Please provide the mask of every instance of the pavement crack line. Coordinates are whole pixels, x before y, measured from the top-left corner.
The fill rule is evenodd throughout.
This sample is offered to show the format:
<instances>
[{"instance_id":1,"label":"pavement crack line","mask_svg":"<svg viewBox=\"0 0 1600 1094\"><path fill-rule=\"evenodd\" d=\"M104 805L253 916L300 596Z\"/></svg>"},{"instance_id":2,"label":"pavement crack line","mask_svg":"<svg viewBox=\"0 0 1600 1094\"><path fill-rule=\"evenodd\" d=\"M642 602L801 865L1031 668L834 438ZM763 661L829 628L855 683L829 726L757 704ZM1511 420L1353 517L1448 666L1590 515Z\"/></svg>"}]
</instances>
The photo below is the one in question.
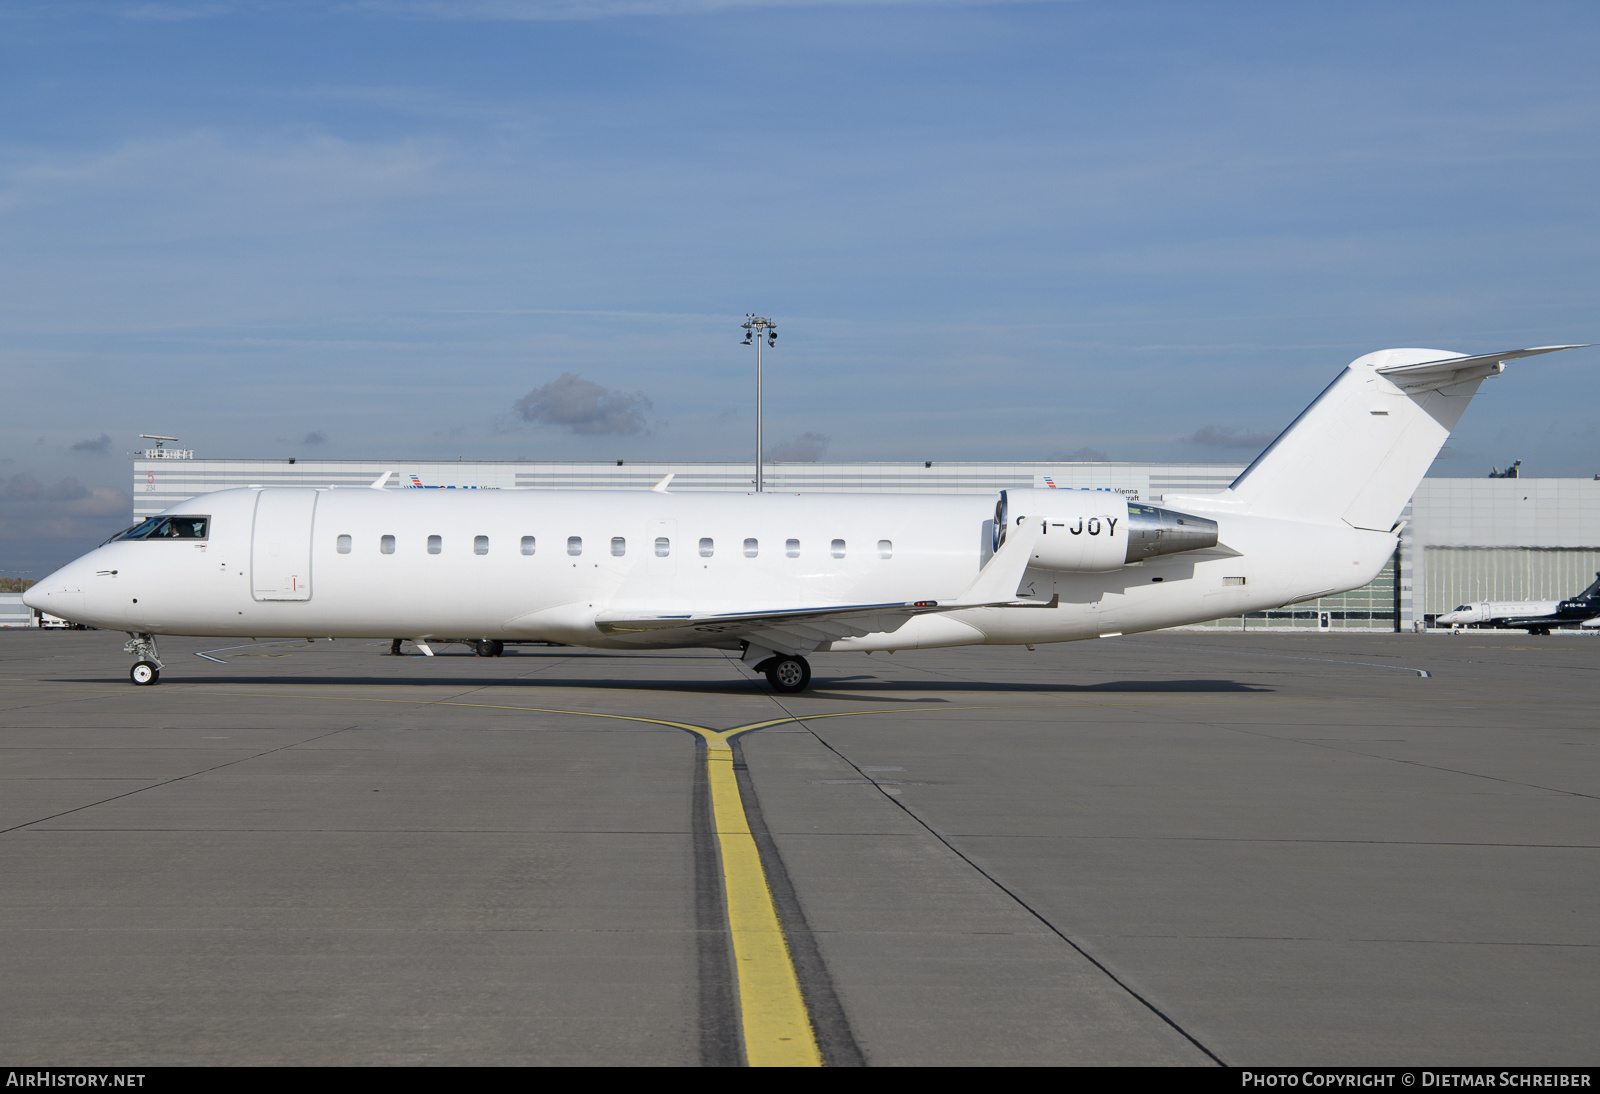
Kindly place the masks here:
<instances>
[{"instance_id":1,"label":"pavement crack line","mask_svg":"<svg viewBox=\"0 0 1600 1094\"><path fill-rule=\"evenodd\" d=\"M704 764L695 764L706 781L706 803L721 865L720 887L732 957L744 1062L751 1066L860 1066L866 1062L854 1040L771 836L761 821L759 809L734 738L777 725L798 724L853 769L861 770L824 740L806 723L826 718L925 713L925 707L848 711L804 717L795 715L773 698L784 716L719 730L663 718L496 703L368 697L291 695L286 698L441 707L510 710L639 723L677 729L695 735L704 751ZM990 875L881 787L884 795L933 836L1213 1061L1222 1064L1221 1059L1003 884ZM1 834L357 728L348 726L0 830ZM705 1024L716 1024L716 1014L702 1015L702 1055L709 1062L730 1063L722 1034L706 1034ZM238 696L251 694L232 690L207 692L199 685L186 694ZM1011 705L984 705L941 710L1020 709ZM703 958L700 968L716 979L715 959ZM701 1000L726 1013L715 1001L716 988Z\"/></svg>"},{"instance_id":2,"label":"pavement crack line","mask_svg":"<svg viewBox=\"0 0 1600 1094\"><path fill-rule=\"evenodd\" d=\"M1193 724L1287 743L1300 744L1376 761L1400 764L1427 770L1473 778L1566 796L1594 800L1600 795L1531 783L1513 779L1406 758L1389 756L1339 745L1330 741L1287 736L1247 728L1238 724L1196 720Z\"/></svg>"},{"instance_id":3,"label":"pavement crack line","mask_svg":"<svg viewBox=\"0 0 1600 1094\"><path fill-rule=\"evenodd\" d=\"M1125 992L1219 1066L1228 1066L1224 1060L1152 1001L1141 994L1088 951L1085 946L1068 935L1020 895L963 852L899 798L878 785L877 791L921 828L980 875L1049 931L1068 945ZM809 725L808 721L823 717L842 717L854 714L899 713L903 711L880 712L865 711L807 717L793 714L776 695L771 700L790 717L781 720L799 725L814 737L821 745L866 779L866 773Z\"/></svg>"},{"instance_id":4,"label":"pavement crack line","mask_svg":"<svg viewBox=\"0 0 1600 1094\"><path fill-rule=\"evenodd\" d=\"M166 786L192 778L330 737L358 727L346 726L282 745L253 754L156 782L46 816L23 822L0 830L0 835L6 834L161 787Z\"/></svg>"}]
</instances>

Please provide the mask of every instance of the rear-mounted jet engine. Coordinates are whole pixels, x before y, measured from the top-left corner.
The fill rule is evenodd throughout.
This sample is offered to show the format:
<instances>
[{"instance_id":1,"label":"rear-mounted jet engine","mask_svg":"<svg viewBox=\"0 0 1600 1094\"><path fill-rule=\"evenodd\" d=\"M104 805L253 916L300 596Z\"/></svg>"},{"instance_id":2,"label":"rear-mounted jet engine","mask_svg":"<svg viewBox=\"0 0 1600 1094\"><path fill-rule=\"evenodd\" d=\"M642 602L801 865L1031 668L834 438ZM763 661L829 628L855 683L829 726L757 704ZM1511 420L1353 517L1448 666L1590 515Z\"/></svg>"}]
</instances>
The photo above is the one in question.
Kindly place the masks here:
<instances>
[{"instance_id":1,"label":"rear-mounted jet engine","mask_svg":"<svg viewBox=\"0 0 1600 1094\"><path fill-rule=\"evenodd\" d=\"M1122 496L1108 491L1017 490L1002 491L995 515L995 550L1005 539L1005 531L1014 519L1029 515L1043 517L1043 527L1035 545L1031 564L1040 569L1074 572L1103 572L1158 556L1213 547L1219 542L1216 521L1152 506L1128 503Z\"/></svg>"}]
</instances>

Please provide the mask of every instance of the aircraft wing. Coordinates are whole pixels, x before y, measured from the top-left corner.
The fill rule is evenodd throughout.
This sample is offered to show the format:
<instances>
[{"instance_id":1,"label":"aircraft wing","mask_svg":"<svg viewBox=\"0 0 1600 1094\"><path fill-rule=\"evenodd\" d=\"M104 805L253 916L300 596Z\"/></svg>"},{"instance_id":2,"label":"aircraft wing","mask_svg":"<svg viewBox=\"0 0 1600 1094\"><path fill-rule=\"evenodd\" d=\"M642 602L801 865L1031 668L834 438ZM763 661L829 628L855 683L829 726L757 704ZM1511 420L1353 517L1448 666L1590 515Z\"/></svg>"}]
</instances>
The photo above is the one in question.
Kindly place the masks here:
<instances>
[{"instance_id":1,"label":"aircraft wing","mask_svg":"<svg viewBox=\"0 0 1600 1094\"><path fill-rule=\"evenodd\" d=\"M915 616L973 608L1055 608L1059 603L1059 595L1047 601L1017 599L1016 594L1040 527L1033 518L1024 518L963 594L952 600L926 600L797 607L728 612L605 610L595 616L595 626L604 634L617 636L648 635L669 641L692 634L747 639L780 648L811 649L827 641L893 631Z\"/></svg>"},{"instance_id":2,"label":"aircraft wing","mask_svg":"<svg viewBox=\"0 0 1600 1094\"><path fill-rule=\"evenodd\" d=\"M1558 345L1506 351L1495 353L1384 367L1376 370L1405 391L1421 391L1463 383L1502 371L1505 361L1569 349L1586 347L1579 345Z\"/></svg>"},{"instance_id":3,"label":"aircraft wing","mask_svg":"<svg viewBox=\"0 0 1600 1094\"><path fill-rule=\"evenodd\" d=\"M656 614L624 611L605 611L596 616L596 628L609 635L627 635L674 631L745 638L758 631L785 631L817 635L829 640L894 630L913 616L980 607L1055 607L1059 597L1046 601L1010 599L985 603L925 601L895 602L790 608L760 611L705 613L684 612Z\"/></svg>"}]
</instances>

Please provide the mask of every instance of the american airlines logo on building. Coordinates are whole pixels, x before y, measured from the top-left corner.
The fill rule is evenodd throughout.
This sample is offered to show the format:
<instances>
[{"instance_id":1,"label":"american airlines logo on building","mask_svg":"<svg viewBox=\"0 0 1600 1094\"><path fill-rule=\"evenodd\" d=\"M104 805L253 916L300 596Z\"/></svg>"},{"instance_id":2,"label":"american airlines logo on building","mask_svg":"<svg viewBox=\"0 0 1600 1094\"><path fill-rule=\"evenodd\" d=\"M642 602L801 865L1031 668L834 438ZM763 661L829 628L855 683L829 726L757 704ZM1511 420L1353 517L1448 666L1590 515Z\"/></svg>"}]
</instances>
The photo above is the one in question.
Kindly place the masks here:
<instances>
[{"instance_id":1,"label":"american airlines logo on building","mask_svg":"<svg viewBox=\"0 0 1600 1094\"><path fill-rule=\"evenodd\" d=\"M428 485L421 482L419 477L414 473L409 476L410 480L410 486L405 488L422 489L460 489L467 490L490 489L498 489L498 487L482 487L474 485L465 486L447 485Z\"/></svg>"},{"instance_id":2,"label":"american airlines logo on building","mask_svg":"<svg viewBox=\"0 0 1600 1094\"><path fill-rule=\"evenodd\" d=\"M1063 487L1056 482L1053 476L1041 474L1035 476L1035 484L1036 488L1055 490L1059 489L1070 490L1107 492L1116 492L1131 500L1140 500L1140 491L1139 487L1123 486L1097 486Z\"/></svg>"}]
</instances>

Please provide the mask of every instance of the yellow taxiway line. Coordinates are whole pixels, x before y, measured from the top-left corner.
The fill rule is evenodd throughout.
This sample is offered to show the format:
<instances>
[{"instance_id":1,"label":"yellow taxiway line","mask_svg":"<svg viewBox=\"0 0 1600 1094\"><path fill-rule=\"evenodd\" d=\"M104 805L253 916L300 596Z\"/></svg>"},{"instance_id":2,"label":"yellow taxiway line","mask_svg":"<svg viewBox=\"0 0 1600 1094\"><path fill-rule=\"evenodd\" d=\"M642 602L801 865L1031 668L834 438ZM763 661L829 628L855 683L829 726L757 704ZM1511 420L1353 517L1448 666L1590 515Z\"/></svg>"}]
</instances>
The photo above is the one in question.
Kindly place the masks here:
<instances>
[{"instance_id":1,"label":"yellow taxiway line","mask_svg":"<svg viewBox=\"0 0 1600 1094\"><path fill-rule=\"evenodd\" d=\"M821 1067L823 1060L784 931L748 820L734 769L731 740L738 735L783 724L816 719L924 711L928 708L899 708L776 718L719 731L689 723L640 716L498 704L449 701L431 703L412 699L280 695L274 697L514 710L639 722L674 728L695 734L705 742L707 771L735 966L742 1037L747 1065L762 1067ZM944 710L1006 709L986 707L936 708Z\"/></svg>"},{"instance_id":2,"label":"yellow taxiway line","mask_svg":"<svg viewBox=\"0 0 1600 1094\"><path fill-rule=\"evenodd\" d=\"M501 704L446 702L431 705L521 710L648 723L688 731L704 740L714 828L717 836L729 931L733 948L742 1038L747 1065L757 1067L821 1067L824 1063L758 848L751 832L734 769L731 739L739 734L803 719L799 717L777 718L721 731L683 722L636 716ZM414 700L330 697L355 701L418 703ZM900 713L896 711L841 712L851 714Z\"/></svg>"},{"instance_id":3,"label":"yellow taxiway line","mask_svg":"<svg viewBox=\"0 0 1600 1094\"><path fill-rule=\"evenodd\" d=\"M820 1067L823 1061L756 843L751 833L735 775L730 737L741 730L723 731L698 730L706 742L708 775L726 899L726 910L733 947L745 1056L749 1066Z\"/></svg>"}]
</instances>

